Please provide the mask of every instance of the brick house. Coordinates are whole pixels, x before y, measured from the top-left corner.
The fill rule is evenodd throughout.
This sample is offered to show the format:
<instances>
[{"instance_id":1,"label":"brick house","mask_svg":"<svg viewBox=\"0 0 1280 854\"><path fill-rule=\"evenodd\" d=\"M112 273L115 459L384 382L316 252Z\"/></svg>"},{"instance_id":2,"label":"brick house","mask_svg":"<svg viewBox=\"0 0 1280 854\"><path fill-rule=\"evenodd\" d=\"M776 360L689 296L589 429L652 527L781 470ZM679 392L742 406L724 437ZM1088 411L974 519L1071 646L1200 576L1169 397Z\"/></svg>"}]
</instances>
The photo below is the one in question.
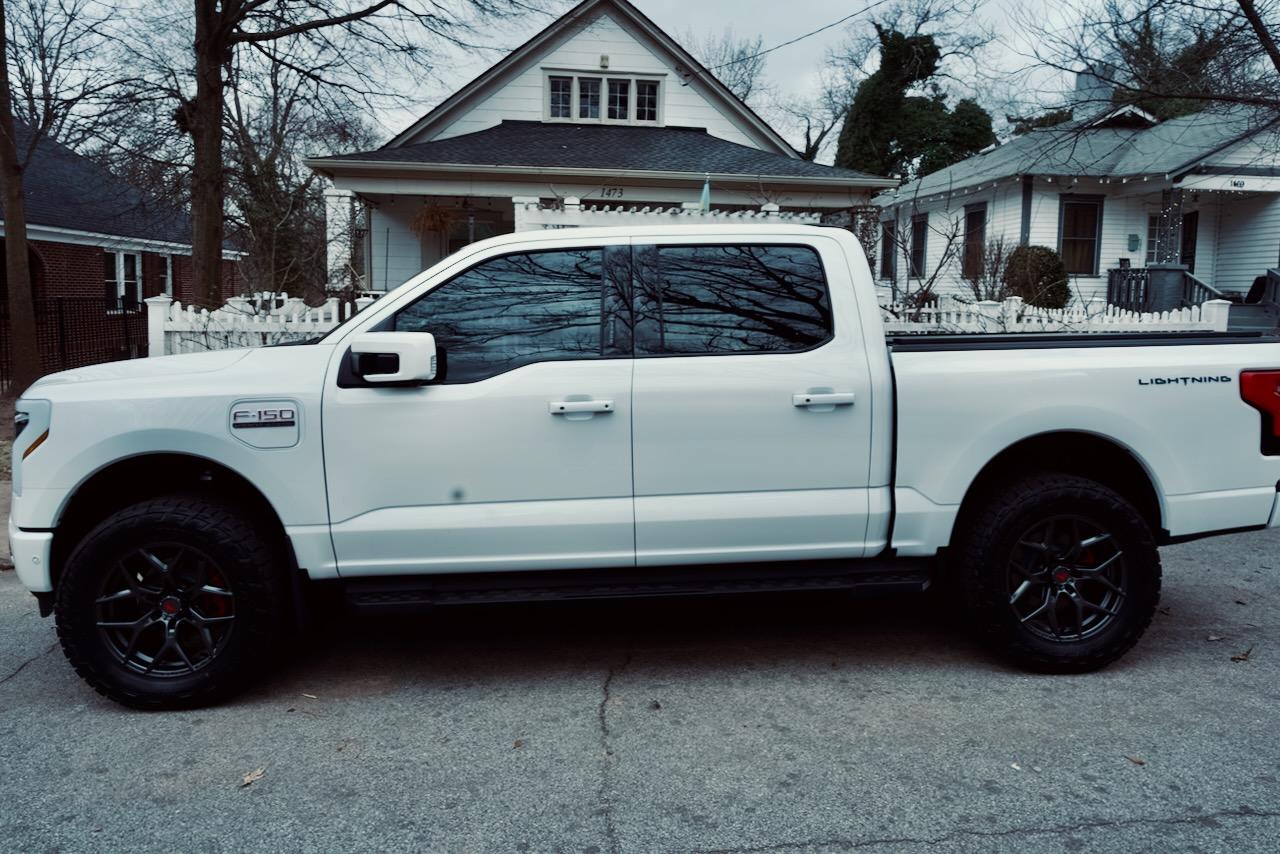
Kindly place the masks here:
<instances>
[{"instance_id":1,"label":"brick house","mask_svg":"<svg viewBox=\"0 0 1280 854\"><path fill-rule=\"evenodd\" d=\"M47 371L146 354L144 298L166 293L185 303L195 301L190 242L191 227L188 215L126 182L94 162L53 141L45 140L37 148L23 176L29 253L41 350ZM0 384L8 374L8 290L3 261L5 249L0 241ZM242 286L238 269L239 252L224 252L223 292L238 293ZM17 143L22 151L29 130L19 124Z\"/></svg>"}]
</instances>

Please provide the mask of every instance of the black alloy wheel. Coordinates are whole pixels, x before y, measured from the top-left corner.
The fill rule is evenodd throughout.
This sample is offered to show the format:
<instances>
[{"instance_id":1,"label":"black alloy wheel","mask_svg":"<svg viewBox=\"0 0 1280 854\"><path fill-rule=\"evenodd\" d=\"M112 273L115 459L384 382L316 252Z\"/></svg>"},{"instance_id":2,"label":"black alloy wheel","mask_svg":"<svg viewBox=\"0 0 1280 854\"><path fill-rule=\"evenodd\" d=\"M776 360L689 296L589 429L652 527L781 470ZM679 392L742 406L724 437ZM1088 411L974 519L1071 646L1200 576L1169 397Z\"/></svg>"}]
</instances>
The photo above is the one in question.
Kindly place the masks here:
<instances>
[{"instance_id":1,"label":"black alloy wheel","mask_svg":"<svg viewBox=\"0 0 1280 854\"><path fill-rule=\"evenodd\" d=\"M1112 534L1094 520L1073 514L1053 515L1033 525L1019 537L1009 564L1009 604L1021 624L1040 637L1055 641L1076 641L1097 635L1116 619L1126 596L1127 578L1123 551Z\"/></svg>"},{"instance_id":2,"label":"black alloy wheel","mask_svg":"<svg viewBox=\"0 0 1280 854\"><path fill-rule=\"evenodd\" d=\"M193 673L210 665L229 640L235 624L235 596L213 559L199 550L176 542L145 543L119 559L103 576L97 600L96 624L103 641L121 664L143 675L167 677Z\"/></svg>"}]
</instances>

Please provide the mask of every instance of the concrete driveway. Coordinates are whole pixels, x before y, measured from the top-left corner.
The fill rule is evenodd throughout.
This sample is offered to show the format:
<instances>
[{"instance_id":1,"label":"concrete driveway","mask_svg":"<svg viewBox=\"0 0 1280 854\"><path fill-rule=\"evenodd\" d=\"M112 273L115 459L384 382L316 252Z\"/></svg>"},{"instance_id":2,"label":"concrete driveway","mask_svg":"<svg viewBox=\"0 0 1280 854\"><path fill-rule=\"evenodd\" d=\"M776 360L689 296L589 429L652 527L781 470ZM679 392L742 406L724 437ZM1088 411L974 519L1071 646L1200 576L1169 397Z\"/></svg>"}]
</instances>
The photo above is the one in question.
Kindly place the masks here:
<instances>
[{"instance_id":1,"label":"concrete driveway","mask_svg":"<svg viewBox=\"0 0 1280 854\"><path fill-rule=\"evenodd\" d=\"M1040 677L1012 671L948 629L916 599L853 603L839 595L465 608L394 621L344 619L268 684L223 708L149 715L118 708L83 686L63 660L52 630L10 572L0 573L0 851L472 851L661 852L1280 851L1280 595L1280 533L1267 531L1166 549L1166 605L1141 647L1106 672L1080 677ZM241 777L259 768L264 775L246 789Z\"/></svg>"}]
</instances>

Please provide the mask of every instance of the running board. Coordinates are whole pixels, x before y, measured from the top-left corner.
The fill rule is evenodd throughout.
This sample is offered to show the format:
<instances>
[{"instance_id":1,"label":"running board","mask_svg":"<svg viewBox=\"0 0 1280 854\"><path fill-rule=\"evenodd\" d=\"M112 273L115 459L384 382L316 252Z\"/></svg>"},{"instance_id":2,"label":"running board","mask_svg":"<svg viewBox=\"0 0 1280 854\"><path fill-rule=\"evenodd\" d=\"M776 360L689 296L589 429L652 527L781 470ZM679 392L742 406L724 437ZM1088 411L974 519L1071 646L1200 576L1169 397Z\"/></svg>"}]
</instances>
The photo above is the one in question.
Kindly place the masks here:
<instances>
[{"instance_id":1,"label":"running board","mask_svg":"<svg viewBox=\"0 0 1280 854\"><path fill-rule=\"evenodd\" d=\"M925 559L871 560L861 561L828 561L661 567L645 570L606 569L421 575L347 580L341 583L347 600L360 609L466 604L527 602L642 597L684 596L826 590L846 590L864 594L920 592L930 586L932 561Z\"/></svg>"}]
</instances>

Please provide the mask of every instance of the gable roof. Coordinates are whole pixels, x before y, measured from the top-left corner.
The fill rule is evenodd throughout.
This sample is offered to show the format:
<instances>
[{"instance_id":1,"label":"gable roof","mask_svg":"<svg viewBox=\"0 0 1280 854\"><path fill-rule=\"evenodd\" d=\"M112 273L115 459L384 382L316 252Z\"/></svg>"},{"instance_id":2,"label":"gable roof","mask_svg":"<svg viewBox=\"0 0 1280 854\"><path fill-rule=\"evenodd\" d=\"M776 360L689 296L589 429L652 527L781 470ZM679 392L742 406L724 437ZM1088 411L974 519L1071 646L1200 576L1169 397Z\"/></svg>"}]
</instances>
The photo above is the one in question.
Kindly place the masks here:
<instances>
[{"instance_id":1,"label":"gable roof","mask_svg":"<svg viewBox=\"0 0 1280 854\"><path fill-rule=\"evenodd\" d=\"M44 139L37 146L23 176L25 214L28 224L113 236L167 242L189 246L191 242L191 223L186 213L135 187L98 164L51 139ZM31 137L30 127L15 120L18 150L25 150Z\"/></svg>"},{"instance_id":2,"label":"gable roof","mask_svg":"<svg viewBox=\"0 0 1280 854\"><path fill-rule=\"evenodd\" d=\"M323 172L340 166L345 171L353 167L401 164L424 170L436 167L472 167L475 171L549 169L575 174L600 172L683 173L690 180L702 181L704 174L734 177L834 181L847 186L882 187L893 184L889 180L853 170L832 167L761 150L715 137L702 128L548 123L506 120L488 129L435 141L306 160L309 166Z\"/></svg>"},{"instance_id":3,"label":"gable roof","mask_svg":"<svg viewBox=\"0 0 1280 854\"><path fill-rule=\"evenodd\" d=\"M780 154L799 159L799 153L763 119L677 42L627 0L583 0L579 4L451 95L420 119L386 143L384 149L403 146L412 138L434 127L442 126L455 117L468 105L478 102L487 92L518 72L520 65L545 50L570 29L608 10L616 12L621 18L656 42L681 66L688 70L690 85L700 84L704 94L720 105L726 113L735 117L762 142L775 149Z\"/></svg>"},{"instance_id":4,"label":"gable roof","mask_svg":"<svg viewBox=\"0 0 1280 854\"><path fill-rule=\"evenodd\" d=\"M1209 163L1216 154L1256 134L1278 132L1280 115L1269 111L1238 107L1205 111L1147 126L1100 124L1095 117L1030 132L953 165L905 184L877 200L890 205L900 200L953 191L989 181L1025 175L1094 177L1113 179L1153 177L1178 178Z\"/></svg>"}]
</instances>

